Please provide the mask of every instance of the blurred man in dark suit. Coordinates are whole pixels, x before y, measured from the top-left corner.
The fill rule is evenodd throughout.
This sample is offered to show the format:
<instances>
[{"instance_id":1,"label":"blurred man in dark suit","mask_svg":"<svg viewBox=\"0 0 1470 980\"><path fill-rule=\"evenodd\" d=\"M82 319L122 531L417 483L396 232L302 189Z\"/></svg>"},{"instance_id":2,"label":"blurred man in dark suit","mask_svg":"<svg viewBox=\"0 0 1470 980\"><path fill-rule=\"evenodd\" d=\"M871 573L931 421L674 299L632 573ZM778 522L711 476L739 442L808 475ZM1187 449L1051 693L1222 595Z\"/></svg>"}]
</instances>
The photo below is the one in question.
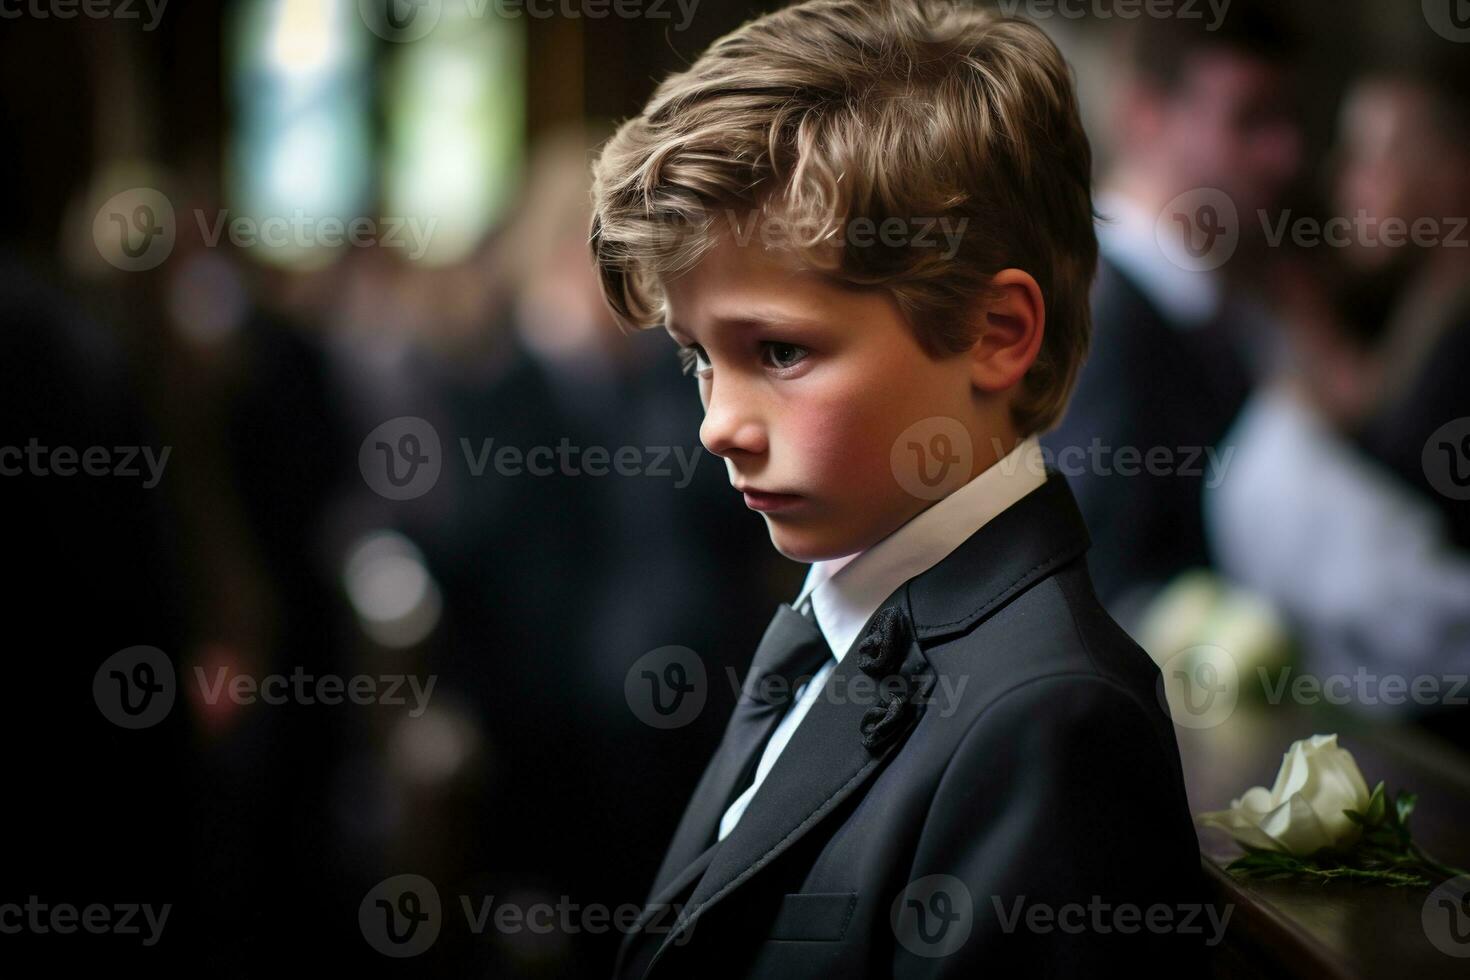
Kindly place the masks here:
<instances>
[{"instance_id":1,"label":"blurred man in dark suit","mask_svg":"<svg viewBox=\"0 0 1470 980\"><path fill-rule=\"evenodd\" d=\"M1178 227L1167 212L1178 211L1187 218L1229 222L1232 207L1242 230L1259 208L1269 208L1298 168L1300 138L1286 100L1287 64L1294 42L1286 28L1256 5L1235 4L1217 30L1187 19L1145 19L1128 40L1125 84L1117 102L1113 138L1117 152L1096 197L1101 262L1093 294L1094 343L1065 420L1043 441L1073 486L1094 540L1090 564L1099 594L1126 626L1151 594L1181 570L1209 563L1200 513L1202 485L1220 476L1228 459L1219 443L1248 391L1250 373L1233 311L1227 308L1224 284L1199 228Z\"/></svg>"}]
</instances>

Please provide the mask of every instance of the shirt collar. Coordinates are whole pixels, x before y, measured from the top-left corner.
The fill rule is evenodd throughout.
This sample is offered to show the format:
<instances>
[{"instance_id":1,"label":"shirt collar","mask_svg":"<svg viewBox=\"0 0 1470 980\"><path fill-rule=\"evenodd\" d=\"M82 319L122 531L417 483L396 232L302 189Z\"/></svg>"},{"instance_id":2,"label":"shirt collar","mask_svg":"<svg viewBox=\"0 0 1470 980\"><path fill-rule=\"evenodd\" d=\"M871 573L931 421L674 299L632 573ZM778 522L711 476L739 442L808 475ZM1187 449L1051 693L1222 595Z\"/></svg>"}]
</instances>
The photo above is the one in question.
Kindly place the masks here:
<instances>
[{"instance_id":1,"label":"shirt collar","mask_svg":"<svg viewBox=\"0 0 1470 980\"><path fill-rule=\"evenodd\" d=\"M871 616L888 596L910 579L935 566L993 518L1045 483L1046 473L1039 437L1033 435L1021 441L1011 452L963 486L933 504L863 552L813 564L793 607L799 609L810 596L819 626L837 662L842 660Z\"/></svg>"},{"instance_id":2,"label":"shirt collar","mask_svg":"<svg viewBox=\"0 0 1470 980\"><path fill-rule=\"evenodd\" d=\"M1155 216L1129 198L1114 191L1099 191L1094 198L1095 207L1101 219L1095 226L1100 250L1111 263L1128 276L1165 318L1175 326L1189 328L1202 325L1216 314L1221 302L1221 284L1215 273L1184 268L1167 258L1157 241Z\"/></svg>"}]
</instances>

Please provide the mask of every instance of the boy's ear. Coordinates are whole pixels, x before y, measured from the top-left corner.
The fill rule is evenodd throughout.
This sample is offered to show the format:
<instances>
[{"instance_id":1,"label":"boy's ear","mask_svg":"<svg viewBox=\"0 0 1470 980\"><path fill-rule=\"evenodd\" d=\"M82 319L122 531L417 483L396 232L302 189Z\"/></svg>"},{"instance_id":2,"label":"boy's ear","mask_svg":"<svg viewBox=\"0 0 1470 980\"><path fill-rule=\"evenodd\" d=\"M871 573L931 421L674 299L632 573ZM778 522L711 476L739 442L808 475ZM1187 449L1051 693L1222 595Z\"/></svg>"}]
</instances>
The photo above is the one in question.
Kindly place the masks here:
<instances>
[{"instance_id":1,"label":"boy's ear","mask_svg":"<svg viewBox=\"0 0 1470 980\"><path fill-rule=\"evenodd\" d=\"M993 277L990 289L980 302L977 312L979 330L970 352L972 382L976 388L989 393L998 393L1009 389L1019 383L1038 356L1045 330L1045 305L1039 285L1030 274L1018 269L1003 269Z\"/></svg>"}]
</instances>

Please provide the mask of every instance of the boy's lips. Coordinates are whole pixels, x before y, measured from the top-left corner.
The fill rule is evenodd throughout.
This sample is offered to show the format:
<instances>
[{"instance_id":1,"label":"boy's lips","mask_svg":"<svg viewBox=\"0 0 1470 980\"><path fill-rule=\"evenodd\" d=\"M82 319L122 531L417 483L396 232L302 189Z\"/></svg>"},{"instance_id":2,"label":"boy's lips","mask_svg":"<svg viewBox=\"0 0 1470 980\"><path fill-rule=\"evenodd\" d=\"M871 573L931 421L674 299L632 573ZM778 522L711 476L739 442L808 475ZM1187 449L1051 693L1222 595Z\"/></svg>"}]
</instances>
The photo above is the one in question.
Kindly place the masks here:
<instances>
[{"instance_id":1,"label":"boy's lips","mask_svg":"<svg viewBox=\"0 0 1470 980\"><path fill-rule=\"evenodd\" d=\"M742 493L747 506L754 510L766 512L784 509L802 501L801 495L785 493L766 491L751 487L737 487Z\"/></svg>"}]
</instances>

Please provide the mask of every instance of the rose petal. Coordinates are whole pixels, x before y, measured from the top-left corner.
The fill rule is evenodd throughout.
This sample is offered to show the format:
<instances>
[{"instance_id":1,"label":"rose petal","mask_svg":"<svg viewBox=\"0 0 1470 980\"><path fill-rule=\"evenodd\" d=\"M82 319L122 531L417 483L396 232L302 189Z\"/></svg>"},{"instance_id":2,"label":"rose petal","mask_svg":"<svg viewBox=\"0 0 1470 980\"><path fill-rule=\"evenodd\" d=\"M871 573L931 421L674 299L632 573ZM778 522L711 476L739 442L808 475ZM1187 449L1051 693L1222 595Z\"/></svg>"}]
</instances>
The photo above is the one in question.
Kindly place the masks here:
<instances>
[{"instance_id":1,"label":"rose petal","mask_svg":"<svg viewBox=\"0 0 1470 980\"><path fill-rule=\"evenodd\" d=\"M1217 828L1224 831L1239 843L1255 848L1274 851L1282 850L1278 843L1259 829L1255 822L1237 810L1225 810L1203 813L1195 818L1201 826Z\"/></svg>"},{"instance_id":2,"label":"rose petal","mask_svg":"<svg viewBox=\"0 0 1470 980\"><path fill-rule=\"evenodd\" d=\"M1261 822L1261 830L1274 839L1282 849L1295 856L1305 856L1331 844L1331 839L1307 801L1299 795L1295 795L1270 814Z\"/></svg>"}]
</instances>

